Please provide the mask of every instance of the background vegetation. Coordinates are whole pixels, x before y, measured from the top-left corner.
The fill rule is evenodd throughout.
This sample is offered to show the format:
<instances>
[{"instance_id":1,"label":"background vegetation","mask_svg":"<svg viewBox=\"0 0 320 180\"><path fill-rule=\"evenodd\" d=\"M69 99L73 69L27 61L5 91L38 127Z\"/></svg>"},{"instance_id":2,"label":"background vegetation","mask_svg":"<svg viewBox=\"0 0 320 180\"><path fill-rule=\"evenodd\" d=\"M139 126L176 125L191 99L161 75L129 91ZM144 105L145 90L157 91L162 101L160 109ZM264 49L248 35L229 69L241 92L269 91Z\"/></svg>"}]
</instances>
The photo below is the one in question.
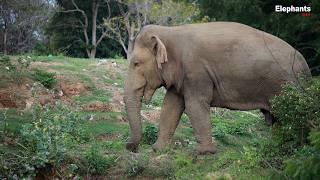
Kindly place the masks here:
<instances>
[{"instance_id":1,"label":"background vegetation","mask_svg":"<svg viewBox=\"0 0 320 180\"><path fill-rule=\"evenodd\" d=\"M144 25L150 24L171 25L212 21L233 21L240 22L265 31L282 38L302 53L306 59L314 75L319 74L320 30L319 14L320 10L320 2L316 0L293 1L283 0L273 0L269 1L257 0L235 0L231 1L225 0L171 0L161 1L131 0L126 1L118 0L56 0L45 0L27 1L15 0L11 1L3 0L0 5L1 10L0 23L0 48L3 53L13 54L27 52L32 52L44 55L53 54L62 54L74 57L97 57L104 58L119 55L126 56L130 53L134 37ZM299 6L310 5L312 10L311 16L303 16L299 13L276 13L273 7L279 4L285 6L295 5Z\"/></svg>"}]
</instances>

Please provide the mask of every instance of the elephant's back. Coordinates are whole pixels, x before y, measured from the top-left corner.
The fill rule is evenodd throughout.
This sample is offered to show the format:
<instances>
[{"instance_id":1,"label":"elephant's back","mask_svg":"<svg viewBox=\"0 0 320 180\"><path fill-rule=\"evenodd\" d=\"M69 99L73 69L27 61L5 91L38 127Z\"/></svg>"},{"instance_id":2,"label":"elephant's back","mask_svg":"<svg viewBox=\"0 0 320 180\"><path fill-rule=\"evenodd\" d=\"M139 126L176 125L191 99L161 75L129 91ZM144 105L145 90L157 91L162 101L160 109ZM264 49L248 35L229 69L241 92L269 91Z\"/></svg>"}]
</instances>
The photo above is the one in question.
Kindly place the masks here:
<instances>
[{"instance_id":1,"label":"elephant's back","mask_svg":"<svg viewBox=\"0 0 320 180\"><path fill-rule=\"evenodd\" d=\"M280 91L281 85L289 81L295 81L299 73L301 72L309 76L310 72L305 60L301 54L286 42L277 37L267 33L245 25L237 23L223 22L215 22L213 23L189 25L177 27L177 32L180 32L175 36L184 36L190 43L183 42L189 51L185 53L193 57L186 61L197 61L204 66L210 77L212 78L215 85L215 95L217 100L213 103L219 106L237 109L267 108L269 99Z\"/></svg>"},{"instance_id":2,"label":"elephant's back","mask_svg":"<svg viewBox=\"0 0 320 180\"><path fill-rule=\"evenodd\" d=\"M309 76L310 75L310 71L304 58L299 51L298 51L282 39L270 34L243 24L231 22L211 22L213 23L196 24L181 26L179 27L180 31L176 36L186 36L189 42L190 43L184 42L193 53L191 54L197 54L197 60L205 61L213 66L220 66L219 69L225 69L222 67L233 67L229 70L241 77L241 75L246 76L250 71L253 74L260 74L269 70L275 75L279 76L285 81L293 80L298 73L302 72ZM182 33L183 29L187 29L186 32Z\"/></svg>"}]
</instances>

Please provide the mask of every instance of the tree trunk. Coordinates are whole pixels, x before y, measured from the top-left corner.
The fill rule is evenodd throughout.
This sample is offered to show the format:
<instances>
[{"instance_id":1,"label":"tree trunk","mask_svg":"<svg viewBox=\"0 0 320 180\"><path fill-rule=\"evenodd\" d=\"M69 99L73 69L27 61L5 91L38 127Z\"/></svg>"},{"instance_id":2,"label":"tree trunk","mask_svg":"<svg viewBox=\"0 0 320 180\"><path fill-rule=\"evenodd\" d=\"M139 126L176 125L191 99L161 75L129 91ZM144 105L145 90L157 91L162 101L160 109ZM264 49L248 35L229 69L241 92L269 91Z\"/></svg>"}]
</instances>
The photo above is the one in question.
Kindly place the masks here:
<instances>
[{"instance_id":1,"label":"tree trunk","mask_svg":"<svg viewBox=\"0 0 320 180\"><path fill-rule=\"evenodd\" d=\"M91 49L89 56L87 56L91 59L94 59L96 54L96 49L98 48L94 47L95 48Z\"/></svg>"},{"instance_id":2,"label":"tree trunk","mask_svg":"<svg viewBox=\"0 0 320 180\"><path fill-rule=\"evenodd\" d=\"M133 50L134 40L132 40L131 37L128 41L128 45L126 53L127 54L127 58L128 60Z\"/></svg>"},{"instance_id":3,"label":"tree trunk","mask_svg":"<svg viewBox=\"0 0 320 180\"><path fill-rule=\"evenodd\" d=\"M3 40L3 53L6 54L7 54L7 30L5 27L4 31Z\"/></svg>"},{"instance_id":4,"label":"tree trunk","mask_svg":"<svg viewBox=\"0 0 320 180\"><path fill-rule=\"evenodd\" d=\"M93 48L91 51L90 56L89 58L91 59L95 58L97 45L97 38L96 36L97 32L96 34L97 28L97 17L99 5L99 0L95 1L93 1L92 4L92 35L91 39L92 37L92 43L91 41Z\"/></svg>"}]
</instances>

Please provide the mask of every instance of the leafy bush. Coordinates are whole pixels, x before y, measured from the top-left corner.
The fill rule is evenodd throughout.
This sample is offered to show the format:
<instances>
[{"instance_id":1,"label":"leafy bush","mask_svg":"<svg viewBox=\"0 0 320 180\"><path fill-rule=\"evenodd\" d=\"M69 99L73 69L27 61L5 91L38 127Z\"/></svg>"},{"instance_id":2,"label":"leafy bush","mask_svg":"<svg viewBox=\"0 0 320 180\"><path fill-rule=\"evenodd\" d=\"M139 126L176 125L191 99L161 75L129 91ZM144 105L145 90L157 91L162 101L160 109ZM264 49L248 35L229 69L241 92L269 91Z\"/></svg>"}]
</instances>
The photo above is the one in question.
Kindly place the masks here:
<instances>
[{"instance_id":1,"label":"leafy bush","mask_svg":"<svg viewBox=\"0 0 320 180\"><path fill-rule=\"evenodd\" d=\"M307 139L310 129L319 126L320 120L320 81L314 80L310 82L306 82L299 80L303 83L299 85L293 84L288 84L284 86L280 96L276 96L272 101L272 110L273 114L277 117L280 124L277 128L277 133L283 138L282 141L285 142L293 142L296 146L300 146L307 143Z\"/></svg>"},{"instance_id":2,"label":"leafy bush","mask_svg":"<svg viewBox=\"0 0 320 180\"><path fill-rule=\"evenodd\" d=\"M43 109L39 106L35 106L33 109L33 118L34 120L32 124L25 124L22 129L20 137L13 150L0 150L1 156L1 162L0 173L5 177L30 178L36 175L37 169L49 166L54 168L59 167L67 156L68 149L73 143L85 140L85 137L81 126L82 122L81 116L76 111L72 111L64 105L58 103L55 107L48 106Z\"/></svg>"},{"instance_id":3,"label":"leafy bush","mask_svg":"<svg viewBox=\"0 0 320 180\"><path fill-rule=\"evenodd\" d=\"M279 121L273 128L273 133L270 140L265 143L261 153L264 155L263 163L275 168L284 170L285 171L279 174L283 176L296 179L313 179L313 177L319 177L320 167L319 159L320 151L320 103L320 80L315 78L313 80L307 81L300 79L298 84L288 84L284 86L280 95L275 97L272 101L272 111Z\"/></svg>"},{"instance_id":4,"label":"leafy bush","mask_svg":"<svg viewBox=\"0 0 320 180\"><path fill-rule=\"evenodd\" d=\"M40 82L44 87L49 88L50 88L57 82L55 77L55 73L51 73L43 70L37 69L36 69L33 75L34 79Z\"/></svg>"},{"instance_id":5,"label":"leafy bush","mask_svg":"<svg viewBox=\"0 0 320 180\"><path fill-rule=\"evenodd\" d=\"M158 129L155 125L151 123L147 123L145 129L144 127L143 138L143 142L147 144L151 144L150 145L155 143L158 137Z\"/></svg>"},{"instance_id":6,"label":"leafy bush","mask_svg":"<svg viewBox=\"0 0 320 180\"><path fill-rule=\"evenodd\" d=\"M86 171L91 173L92 174L104 174L109 167L113 164L114 164L115 158L114 156L105 156L102 151L100 146L96 145L98 144L94 144L85 152L83 162L84 160L85 169Z\"/></svg>"},{"instance_id":7,"label":"leafy bush","mask_svg":"<svg viewBox=\"0 0 320 180\"><path fill-rule=\"evenodd\" d=\"M21 83L22 79L26 74L31 63L31 62L35 61L34 59L29 56L24 57L24 56L19 57L15 60L9 56L1 55L0 56L0 68L4 70L0 71L3 72L11 78L18 83Z\"/></svg>"},{"instance_id":8,"label":"leafy bush","mask_svg":"<svg viewBox=\"0 0 320 180\"><path fill-rule=\"evenodd\" d=\"M315 147L306 146L297 152L289 159L285 161L285 165L284 174L291 179L319 179L320 177L320 149L316 149Z\"/></svg>"},{"instance_id":9,"label":"leafy bush","mask_svg":"<svg viewBox=\"0 0 320 180\"><path fill-rule=\"evenodd\" d=\"M300 84L288 84L284 86L282 90L281 95L275 97L272 101L272 112L277 118L279 122L274 128L272 146L280 152L290 155L298 148L302 147L304 145L308 144L308 138L310 130L319 127L320 121L320 81L316 79L309 82L300 79Z\"/></svg>"}]
</instances>

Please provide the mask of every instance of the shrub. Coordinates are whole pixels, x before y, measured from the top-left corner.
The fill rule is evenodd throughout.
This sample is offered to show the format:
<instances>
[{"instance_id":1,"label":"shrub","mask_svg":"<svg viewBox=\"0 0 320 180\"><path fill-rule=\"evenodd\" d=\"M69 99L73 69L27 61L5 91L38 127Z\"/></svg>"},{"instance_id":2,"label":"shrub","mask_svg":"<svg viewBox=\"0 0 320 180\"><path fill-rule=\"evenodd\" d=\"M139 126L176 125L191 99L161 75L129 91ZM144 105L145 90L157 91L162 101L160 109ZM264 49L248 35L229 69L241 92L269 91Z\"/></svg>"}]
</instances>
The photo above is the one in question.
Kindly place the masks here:
<instances>
[{"instance_id":1,"label":"shrub","mask_svg":"<svg viewBox=\"0 0 320 180\"><path fill-rule=\"evenodd\" d=\"M36 69L33 75L34 79L40 82L43 86L47 88L51 88L56 82L55 73L46 72L46 71L38 69Z\"/></svg>"},{"instance_id":2,"label":"shrub","mask_svg":"<svg viewBox=\"0 0 320 180\"><path fill-rule=\"evenodd\" d=\"M0 171L5 177L30 178L34 177L37 171L37 169L49 166L54 168L60 166L63 161L67 156L68 149L74 142L83 141L85 138L83 134L82 123L82 118L76 111L72 111L64 105L58 103L55 107L47 106L43 109L39 106L33 107L33 123L23 125L19 139L16 143L16 145L13 150L0 150L2 159Z\"/></svg>"},{"instance_id":3,"label":"shrub","mask_svg":"<svg viewBox=\"0 0 320 180\"><path fill-rule=\"evenodd\" d=\"M31 62L36 61L29 56L24 57L24 56L19 57L15 60L9 56L1 55L0 56L0 68L2 69L1 71L3 72L19 84L21 83L23 77L24 77L27 75L28 69L31 63Z\"/></svg>"},{"instance_id":4,"label":"shrub","mask_svg":"<svg viewBox=\"0 0 320 180\"><path fill-rule=\"evenodd\" d=\"M274 129L274 137L282 147L290 148L288 152L295 148L300 147L308 143L308 139L307 138L311 129L314 128L319 127L320 121L320 81L316 79L309 82L300 79L301 84L288 84L284 86L282 90L281 95L275 97L272 101L272 112L278 119L279 123Z\"/></svg>"},{"instance_id":5,"label":"shrub","mask_svg":"<svg viewBox=\"0 0 320 180\"><path fill-rule=\"evenodd\" d=\"M147 123L145 129L144 127L143 138L143 142L150 145L155 143L158 137L158 129L155 125L151 123Z\"/></svg>"},{"instance_id":6,"label":"shrub","mask_svg":"<svg viewBox=\"0 0 320 180\"><path fill-rule=\"evenodd\" d=\"M320 177L320 149L316 149L315 147L306 146L297 152L290 158L284 162L285 164L284 174L291 179L319 179Z\"/></svg>"},{"instance_id":7,"label":"shrub","mask_svg":"<svg viewBox=\"0 0 320 180\"><path fill-rule=\"evenodd\" d=\"M300 79L298 84L286 84L283 88L280 95L276 96L272 101L272 112L278 118L278 123L273 128L272 138L264 144L262 151L264 158L263 162L269 166L279 169L283 169L284 171L280 173L283 177L287 177L297 179L307 179L313 177L319 176L320 163L319 159L320 151L320 135L319 131L320 127L320 80L315 78L313 80L307 81Z\"/></svg>"}]
</instances>

